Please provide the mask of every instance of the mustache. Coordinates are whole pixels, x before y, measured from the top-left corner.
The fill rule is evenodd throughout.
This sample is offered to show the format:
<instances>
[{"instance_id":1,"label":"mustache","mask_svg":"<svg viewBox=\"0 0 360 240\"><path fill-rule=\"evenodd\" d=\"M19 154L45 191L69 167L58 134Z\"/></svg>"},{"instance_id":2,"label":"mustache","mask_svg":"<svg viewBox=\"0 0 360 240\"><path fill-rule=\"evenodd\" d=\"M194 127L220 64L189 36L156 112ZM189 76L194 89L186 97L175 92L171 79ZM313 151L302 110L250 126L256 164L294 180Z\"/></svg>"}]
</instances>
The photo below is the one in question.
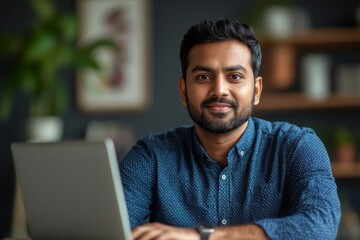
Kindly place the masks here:
<instances>
[{"instance_id":1,"label":"mustache","mask_svg":"<svg viewBox=\"0 0 360 240\"><path fill-rule=\"evenodd\" d=\"M234 108L236 108L238 107L238 103L236 101L221 97L222 98L215 97L207 99L202 102L201 107L204 108L208 105L214 103L225 103L229 105Z\"/></svg>"}]
</instances>

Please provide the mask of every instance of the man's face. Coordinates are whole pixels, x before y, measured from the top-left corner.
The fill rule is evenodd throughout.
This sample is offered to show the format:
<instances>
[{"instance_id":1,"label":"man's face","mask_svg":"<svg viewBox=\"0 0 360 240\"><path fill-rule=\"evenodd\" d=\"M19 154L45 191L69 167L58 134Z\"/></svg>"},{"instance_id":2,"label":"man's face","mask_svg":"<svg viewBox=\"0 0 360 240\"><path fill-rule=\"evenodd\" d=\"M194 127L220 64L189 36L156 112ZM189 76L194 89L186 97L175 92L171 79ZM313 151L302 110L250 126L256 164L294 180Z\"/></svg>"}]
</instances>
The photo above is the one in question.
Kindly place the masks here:
<instances>
[{"instance_id":1,"label":"man's face","mask_svg":"<svg viewBox=\"0 0 360 240\"><path fill-rule=\"evenodd\" d=\"M248 119L252 112L253 106L258 104L262 88L262 81L261 77L257 77L254 82L253 71L251 65L251 53L245 44L235 40L229 40L225 41L215 42L195 45L190 51L188 57L189 64L186 74L186 80L182 78L179 81L179 87L183 105L187 107L189 113L194 122L203 129L215 133L226 133L238 128L244 124Z\"/></svg>"}]
</instances>

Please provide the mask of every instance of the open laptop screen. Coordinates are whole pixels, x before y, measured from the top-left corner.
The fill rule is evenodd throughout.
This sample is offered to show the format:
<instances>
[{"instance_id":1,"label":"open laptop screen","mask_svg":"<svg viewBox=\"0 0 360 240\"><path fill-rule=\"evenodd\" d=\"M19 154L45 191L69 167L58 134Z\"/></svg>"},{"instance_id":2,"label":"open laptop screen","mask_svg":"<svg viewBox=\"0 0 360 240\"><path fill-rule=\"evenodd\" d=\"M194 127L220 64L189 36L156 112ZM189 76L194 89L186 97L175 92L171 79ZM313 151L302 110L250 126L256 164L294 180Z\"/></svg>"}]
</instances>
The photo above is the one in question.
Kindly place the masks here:
<instances>
[{"instance_id":1,"label":"open laptop screen","mask_svg":"<svg viewBox=\"0 0 360 240\"><path fill-rule=\"evenodd\" d=\"M58 239L64 240L73 239L131 240L131 235L128 214L123 192L113 140L107 139L100 142L72 141L45 143L13 143L11 147L17 176L23 196L29 231L32 238L36 240L45 240Z\"/></svg>"}]
</instances>

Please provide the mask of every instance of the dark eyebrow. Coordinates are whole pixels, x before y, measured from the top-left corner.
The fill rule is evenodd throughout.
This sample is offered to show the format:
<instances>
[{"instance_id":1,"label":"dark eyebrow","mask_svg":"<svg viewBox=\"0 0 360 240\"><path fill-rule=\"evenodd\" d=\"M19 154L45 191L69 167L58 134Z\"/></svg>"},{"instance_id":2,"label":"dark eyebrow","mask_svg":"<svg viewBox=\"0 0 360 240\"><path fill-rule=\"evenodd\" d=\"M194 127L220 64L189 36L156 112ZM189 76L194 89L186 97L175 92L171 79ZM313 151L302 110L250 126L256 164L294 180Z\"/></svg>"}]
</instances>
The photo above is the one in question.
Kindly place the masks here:
<instances>
[{"instance_id":1,"label":"dark eyebrow","mask_svg":"<svg viewBox=\"0 0 360 240\"><path fill-rule=\"evenodd\" d=\"M214 70L210 67L199 65L198 65L194 67L191 72L193 73L199 71L213 72Z\"/></svg>"},{"instance_id":2,"label":"dark eyebrow","mask_svg":"<svg viewBox=\"0 0 360 240\"><path fill-rule=\"evenodd\" d=\"M229 71L233 71L240 70L245 72L245 73L247 72L246 68L240 65L234 65L236 66L225 67L224 70L228 72Z\"/></svg>"},{"instance_id":3,"label":"dark eyebrow","mask_svg":"<svg viewBox=\"0 0 360 240\"><path fill-rule=\"evenodd\" d=\"M194 67L191 72L193 73L199 71L214 72L214 69L210 67L199 65L198 65ZM240 70L246 72L247 72L246 68L240 65L235 65L233 66L225 67L223 70L227 72L232 71Z\"/></svg>"}]
</instances>

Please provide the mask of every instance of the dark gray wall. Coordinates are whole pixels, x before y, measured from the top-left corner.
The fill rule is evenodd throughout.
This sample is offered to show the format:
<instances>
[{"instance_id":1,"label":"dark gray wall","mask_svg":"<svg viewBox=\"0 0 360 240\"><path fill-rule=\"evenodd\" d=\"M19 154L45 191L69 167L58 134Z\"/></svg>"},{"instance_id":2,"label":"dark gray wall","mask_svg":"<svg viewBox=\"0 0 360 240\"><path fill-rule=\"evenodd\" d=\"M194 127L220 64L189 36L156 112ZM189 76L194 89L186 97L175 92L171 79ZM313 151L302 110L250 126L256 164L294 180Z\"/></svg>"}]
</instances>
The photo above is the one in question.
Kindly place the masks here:
<instances>
[{"instance_id":1,"label":"dark gray wall","mask_svg":"<svg viewBox=\"0 0 360 240\"><path fill-rule=\"evenodd\" d=\"M177 88L177 81L180 75L179 50L180 42L185 31L192 25L200 20L227 17L244 21L253 1L247 0L240 1L236 0L211 1L205 0L183 0L179 1L159 0L152 0L151 5L151 23L152 29L151 56L152 72L149 77L152 82L152 103L149 109L142 112L129 114L87 115L80 113L75 104L75 95L74 82L75 76L74 72L64 73L69 88L71 105L68 113L64 116L65 124L64 139L83 138L87 124L93 120L110 120L128 123L134 130L137 138L144 136L148 133L162 131L179 125L191 123L185 110L181 105ZM14 141L24 140L24 123L28 115L26 97L20 95L13 110L10 120L4 123L0 123L0 238L7 236L9 229L12 197L13 191L14 177L9 145ZM302 0L297 3L307 8L310 13L313 27L323 27L351 25L351 14L357 4L357 0L342 1L340 5L336 0L326 1L326 6L319 2L308 0ZM0 1L0 33L17 30L22 30L31 18L31 13L25 1ZM300 124L309 125L321 123L325 117L334 115L334 112L317 112L315 113L303 113L300 118L298 113L279 114L275 113L261 115L272 119L288 120ZM358 109L352 109L340 112L340 116L350 116L345 118L347 124L355 126L360 122ZM75 1L69 0L60 0L56 3L60 9L75 10ZM0 87L2 87L4 71L6 67L6 59L0 58ZM339 117L334 121L344 121L344 118Z\"/></svg>"}]
</instances>

